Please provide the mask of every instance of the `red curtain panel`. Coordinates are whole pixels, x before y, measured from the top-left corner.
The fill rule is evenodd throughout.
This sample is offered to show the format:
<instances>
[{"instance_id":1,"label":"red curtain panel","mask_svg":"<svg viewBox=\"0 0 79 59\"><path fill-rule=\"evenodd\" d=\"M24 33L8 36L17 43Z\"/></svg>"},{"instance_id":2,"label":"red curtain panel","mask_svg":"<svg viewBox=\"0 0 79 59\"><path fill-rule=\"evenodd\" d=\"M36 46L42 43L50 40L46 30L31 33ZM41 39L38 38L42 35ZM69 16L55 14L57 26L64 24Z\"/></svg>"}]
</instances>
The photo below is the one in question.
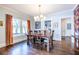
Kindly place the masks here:
<instances>
[{"instance_id":1,"label":"red curtain panel","mask_svg":"<svg viewBox=\"0 0 79 59\"><path fill-rule=\"evenodd\" d=\"M75 8L74 13L74 37L75 39L74 44L75 42L74 46L77 46L75 47L79 48L79 9L79 5ZM77 41L78 39L78 43L75 43L77 42ZM76 45L77 44L78 44L78 46Z\"/></svg>"},{"instance_id":2,"label":"red curtain panel","mask_svg":"<svg viewBox=\"0 0 79 59\"><path fill-rule=\"evenodd\" d=\"M27 25L28 29L27 27L28 33L29 33L31 29L30 23L30 19L29 17L27 21Z\"/></svg>"},{"instance_id":3,"label":"red curtain panel","mask_svg":"<svg viewBox=\"0 0 79 59\"><path fill-rule=\"evenodd\" d=\"M11 45L13 42L13 33L12 30L13 32L12 21L12 16L7 14L6 15L6 46Z\"/></svg>"}]
</instances>

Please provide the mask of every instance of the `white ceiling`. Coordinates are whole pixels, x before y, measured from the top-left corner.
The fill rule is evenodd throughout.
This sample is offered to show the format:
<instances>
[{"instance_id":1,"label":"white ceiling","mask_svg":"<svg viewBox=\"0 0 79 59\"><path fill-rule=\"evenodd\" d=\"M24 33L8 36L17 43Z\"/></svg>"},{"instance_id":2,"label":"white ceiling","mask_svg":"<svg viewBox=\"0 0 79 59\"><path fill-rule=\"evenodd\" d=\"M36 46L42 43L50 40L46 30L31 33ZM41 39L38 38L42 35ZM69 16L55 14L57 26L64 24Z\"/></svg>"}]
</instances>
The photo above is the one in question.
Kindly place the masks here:
<instances>
[{"instance_id":1,"label":"white ceiling","mask_svg":"<svg viewBox=\"0 0 79 59\"><path fill-rule=\"evenodd\" d=\"M39 9L38 5L32 4L2 4L3 7L7 7L15 10L20 12L21 13L32 16L35 16L39 14ZM75 6L75 4L43 4L45 5L41 5L41 12L45 15L52 13L64 11L69 9L73 9Z\"/></svg>"}]
</instances>

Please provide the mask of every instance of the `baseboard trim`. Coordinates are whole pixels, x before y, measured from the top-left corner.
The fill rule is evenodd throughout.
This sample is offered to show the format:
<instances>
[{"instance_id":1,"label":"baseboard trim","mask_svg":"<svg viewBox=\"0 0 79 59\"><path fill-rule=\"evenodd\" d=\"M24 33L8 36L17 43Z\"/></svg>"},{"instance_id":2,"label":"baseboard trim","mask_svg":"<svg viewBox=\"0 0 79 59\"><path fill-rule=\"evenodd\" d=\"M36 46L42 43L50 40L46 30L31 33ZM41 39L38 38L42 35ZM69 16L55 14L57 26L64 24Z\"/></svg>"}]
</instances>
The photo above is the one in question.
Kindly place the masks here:
<instances>
[{"instance_id":1,"label":"baseboard trim","mask_svg":"<svg viewBox=\"0 0 79 59\"><path fill-rule=\"evenodd\" d=\"M21 43L25 41L28 41L26 40L22 40L24 41L21 41L11 44L14 45Z\"/></svg>"},{"instance_id":2,"label":"baseboard trim","mask_svg":"<svg viewBox=\"0 0 79 59\"><path fill-rule=\"evenodd\" d=\"M72 37L70 36L61 36L61 39L70 38Z\"/></svg>"},{"instance_id":3,"label":"baseboard trim","mask_svg":"<svg viewBox=\"0 0 79 59\"><path fill-rule=\"evenodd\" d=\"M16 45L21 43L25 41L28 41L26 40L22 40L24 41L17 42L7 46L1 47L0 49L3 48Z\"/></svg>"}]
</instances>

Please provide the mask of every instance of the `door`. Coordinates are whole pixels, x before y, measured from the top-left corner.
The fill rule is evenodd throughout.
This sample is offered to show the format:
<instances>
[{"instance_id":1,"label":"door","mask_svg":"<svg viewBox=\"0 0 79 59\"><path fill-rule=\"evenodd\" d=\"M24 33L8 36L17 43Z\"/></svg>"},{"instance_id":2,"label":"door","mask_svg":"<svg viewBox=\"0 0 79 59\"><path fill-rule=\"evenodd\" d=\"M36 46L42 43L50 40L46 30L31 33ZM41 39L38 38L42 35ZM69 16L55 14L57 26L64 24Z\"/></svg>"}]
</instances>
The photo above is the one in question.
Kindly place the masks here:
<instances>
[{"instance_id":1,"label":"door","mask_svg":"<svg viewBox=\"0 0 79 59\"><path fill-rule=\"evenodd\" d=\"M65 37L66 31L66 19L62 19L61 22L61 34L62 38Z\"/></svg>"}]
</instances>

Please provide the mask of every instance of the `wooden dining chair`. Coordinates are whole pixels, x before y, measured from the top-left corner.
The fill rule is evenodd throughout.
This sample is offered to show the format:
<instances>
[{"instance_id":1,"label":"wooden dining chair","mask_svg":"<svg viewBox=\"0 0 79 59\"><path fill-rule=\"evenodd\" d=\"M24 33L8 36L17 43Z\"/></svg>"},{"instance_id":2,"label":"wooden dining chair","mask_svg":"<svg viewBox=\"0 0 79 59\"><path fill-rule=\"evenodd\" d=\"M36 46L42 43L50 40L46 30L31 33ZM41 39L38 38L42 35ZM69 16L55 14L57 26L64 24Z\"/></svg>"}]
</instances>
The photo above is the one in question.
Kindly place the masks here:
<instances>
[{"instance_id":1,"label":"wooden dining chair","mask_svg":"<svg viewBox=\"0 0 79 59\"><path fill-rule=\"evenodd\" d=\"M35 35L37 35L34 37L33 42L34 42L34 45L36 48L42 49L42 42L43 42L41 36L38 36L38 35L41 35L41 31L39 30L38 32L37 31L34 31ZM38 33L39 32L39 33Z\"/></svg>"},{"instance_id":2,"label":"wooden dining chair","mask_svg":"<svg viewBox=\"0 0 79 59\"><path fill-rule=\"evenodd\" d=\"M30 44L31 36L31 31L32 30L28 31L27 40L27 44L29 45Z\"/></svg>"},{"instance_id":3,"label":"wooden dining chair","mask_svg":"<svg viewBox=\"0 0 79 59\"><path fill-rule=\"evenodd\" d=\"M44 30L44 35L46 35L46 30Z\"/></svg>"},{"instance_id":4,"label":"wooden dining chair","mask_svg":"<svg viewBox=\"0 0 79 59\"><path fill-rule=\"evenodd\" d=\"M37 40L37 36L36 36L38 33L38 31L34 30L34 36L32 41L33 43L33 47L36 47Z\"/></svg>"},{"instance_id":5,"label":"wooden dining chair","mask_svg":"<svg viewBox=\"0 0 79 59\"><path fill-rule=\"evenodd\" d=\"M54 31L52 31L50 37L49 36L49 41L50 49L54 48L53 47L53 41ZM43 45L45 50L46 47L47 49L47 38L43 38L46 39L44 41L44 45Z\"/></svg>"},{"instance_id":6,"label":"wooden dining chair","mask_svg":"<svg viewBox=\"0 0 79 59\"><path fill-rule=\"evenodd\" d=\"M31 29L29 32L29 36L28 34L29 38L28 36L29 42L31 45L33 43L32 39L33 41L33 31Z\"/></svg>"},{"instance_id":7,"label":"wooden dining chair","mask_svg":"<svg viewBox=\"0 0 79 59\"><path fill-rule=\"evenodd\" d=\"M33 41L34 45L36 42L37 38L38 37L34 36ZM39 32L34 30L34 35L37 35L38 33Z\"/></svg>"}]
</instances>

